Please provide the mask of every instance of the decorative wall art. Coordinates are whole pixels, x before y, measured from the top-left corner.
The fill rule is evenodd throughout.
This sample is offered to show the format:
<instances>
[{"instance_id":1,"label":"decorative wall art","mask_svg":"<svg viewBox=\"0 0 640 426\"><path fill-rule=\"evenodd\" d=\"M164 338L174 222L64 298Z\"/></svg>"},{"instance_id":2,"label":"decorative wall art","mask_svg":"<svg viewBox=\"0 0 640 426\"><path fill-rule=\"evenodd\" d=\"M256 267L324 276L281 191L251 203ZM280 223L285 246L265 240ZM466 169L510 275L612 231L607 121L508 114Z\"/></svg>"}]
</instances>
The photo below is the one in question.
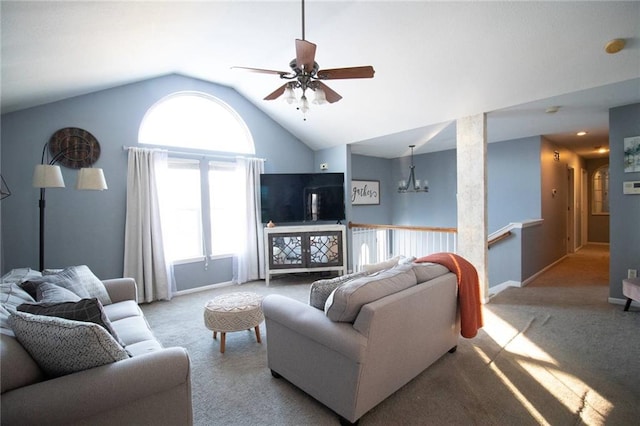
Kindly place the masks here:
<instances>
[{"instance_id":1,"label":"decorative wall art","mask_svg":"<svg viewBox=\"0 0 640 426\"><path fill-rule=\"evenodd\" d=\"M624 172L640 172L640 135L635 137L624 138Z\"/></svg>"},{"instance_id":2,"label":"decorative wall art","mask_svg":"<svg viewBox=\"0 0 640 426\"><path fill-rule=\"evenodd\" d=\"M380 182L376 180L351 180L351 187L350 196L352 205L380 205Z\"/></svg>"}]
</instances>

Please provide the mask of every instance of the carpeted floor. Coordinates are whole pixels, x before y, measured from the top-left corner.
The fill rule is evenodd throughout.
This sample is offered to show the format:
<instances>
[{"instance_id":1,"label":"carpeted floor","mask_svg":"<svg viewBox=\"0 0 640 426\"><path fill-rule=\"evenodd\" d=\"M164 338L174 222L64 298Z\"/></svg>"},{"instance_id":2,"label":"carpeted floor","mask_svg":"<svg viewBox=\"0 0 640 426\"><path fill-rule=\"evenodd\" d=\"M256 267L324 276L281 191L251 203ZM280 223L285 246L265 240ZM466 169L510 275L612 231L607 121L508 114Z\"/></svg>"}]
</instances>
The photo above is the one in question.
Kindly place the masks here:
<instances>
[{"instance_id":1,"label":"carpeted floor","mask_svg":"<svg viewBox=\"0 0 640 426\"><path fill-rule=\"evenodd\" d=\"M447 354L413 380L361 418L360 425L539 425L626 425L637 424L640 413L640 310L634 308L624 313L621 306L607 303L608 287L593 285L580 287L574 285L565 287L533 286L508 289L497 295L484 308L485 326L475 339L460 339L457 353ZM293 276L273 280L269 288L258 282L175 297L171 302L158 302L141 306L159 340L166 346L184 346L189 352L192 363L192 383L194 423L200 425L338 425L337 417L329 410L284 380L272 378L266 364L267 331L262 327L263 343L258 345L252 332L228 333L226 354L220 354L218 344L203 324L203 307L206 301L219 294L241 290L262 294L279 293L306 302L311 278Z\"/></svg>"}]
</instances>

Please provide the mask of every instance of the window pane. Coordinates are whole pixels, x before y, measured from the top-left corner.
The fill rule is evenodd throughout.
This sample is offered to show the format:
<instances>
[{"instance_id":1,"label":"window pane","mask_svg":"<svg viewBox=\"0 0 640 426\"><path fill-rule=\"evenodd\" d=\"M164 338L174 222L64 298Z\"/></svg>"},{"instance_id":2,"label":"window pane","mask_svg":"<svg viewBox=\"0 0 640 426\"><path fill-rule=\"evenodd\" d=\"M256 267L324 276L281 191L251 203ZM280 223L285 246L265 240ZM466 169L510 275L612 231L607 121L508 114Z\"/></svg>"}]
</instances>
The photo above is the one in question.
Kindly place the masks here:
<instances>
[{"instance_id":1,"label":"window pane","mask_svg":"<svg viewBox=\"0 0 640 426\"><path fill-rule=\"evenodd\" d=\"M197 92L178 92L163 98L148 110L140 126L138 139L140 144L149 144L246 154L255 154L252 136L244 122L236 112L223 102L213 96Z\"/></svg>"},{"instance_id":2,"label":"window pane","mask_svg":"<svg viewBox=\"0 0 640 426\"><path fill-rule=\"evenodd\" d=\"M164 187L169 201L163 208L162 216L165 233L165 247L170 260L180 260L200 257L204 255L202 236L201 192L199 163L195 161L170 160Z\"/></svg>"},{"instance_id":3,"label":"window pane","mask_svg":"<svg viewBox=\"0 0 640 426\"><path fill-rule=\"evenodd\" d=\"M209 174L211 213L211 227L212 255L218 255L236 253L239 248L239 244L243 239L244 228L241 224L244 201L241 192L238 175L234 166L226 166L212 165Z\"/></svg>"}]
</instances>

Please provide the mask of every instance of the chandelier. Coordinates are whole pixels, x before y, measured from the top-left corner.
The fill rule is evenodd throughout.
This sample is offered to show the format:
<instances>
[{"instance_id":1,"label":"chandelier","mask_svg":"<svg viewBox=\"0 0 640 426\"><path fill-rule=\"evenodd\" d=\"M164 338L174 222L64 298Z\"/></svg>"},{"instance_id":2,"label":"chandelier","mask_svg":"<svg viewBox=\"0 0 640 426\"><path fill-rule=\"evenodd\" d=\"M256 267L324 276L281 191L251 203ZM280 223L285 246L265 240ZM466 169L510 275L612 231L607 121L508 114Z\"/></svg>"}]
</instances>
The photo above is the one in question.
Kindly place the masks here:
<instances>
[{"instance_id":1,"label":"chandelier","mask_svg":"<svg viewBox=\"0 0 640 426\"><path fill-rule=\"evenodd\" d=\"M411 160L409 176L406 180L400 180L398 184L398 193L417 192L429 192L428 184L428 180L420 180L415 178L415 168L413 160L414 151L415 145L408 145L411 150Z\"/></svg>"}]
</instances>

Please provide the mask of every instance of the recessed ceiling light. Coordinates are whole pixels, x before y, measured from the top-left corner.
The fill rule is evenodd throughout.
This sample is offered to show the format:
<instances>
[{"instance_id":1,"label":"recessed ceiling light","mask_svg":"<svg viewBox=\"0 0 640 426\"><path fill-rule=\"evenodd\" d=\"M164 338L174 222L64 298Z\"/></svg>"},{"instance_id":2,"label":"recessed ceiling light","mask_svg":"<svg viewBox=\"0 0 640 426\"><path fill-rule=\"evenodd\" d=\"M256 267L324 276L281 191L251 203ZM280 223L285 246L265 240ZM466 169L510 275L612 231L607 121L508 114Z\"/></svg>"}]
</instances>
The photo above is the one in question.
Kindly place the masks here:
<instances>
[{"instance_id":1,"label":"recessed ceiling light","mask_svg":"<svg viewBox=\"0 0 640 426\"><path fill-rule=\"evenodd\" d=\"M580 136L584 136L589 132L584 131L580 131L575 135Z\"/></svg>"},{"instance_id":2,"label":"recessed ceiling light","mask_svg":"<svg viewBox=\"0 0 640 426\"><path fill-rule=\"evenodd\" d=\"M605 51L610 54L614 54L620 52L624 48L626 44L626 40L624 39L614 39L610 41L605 45Z\"/></svg>"}]
</instances>

